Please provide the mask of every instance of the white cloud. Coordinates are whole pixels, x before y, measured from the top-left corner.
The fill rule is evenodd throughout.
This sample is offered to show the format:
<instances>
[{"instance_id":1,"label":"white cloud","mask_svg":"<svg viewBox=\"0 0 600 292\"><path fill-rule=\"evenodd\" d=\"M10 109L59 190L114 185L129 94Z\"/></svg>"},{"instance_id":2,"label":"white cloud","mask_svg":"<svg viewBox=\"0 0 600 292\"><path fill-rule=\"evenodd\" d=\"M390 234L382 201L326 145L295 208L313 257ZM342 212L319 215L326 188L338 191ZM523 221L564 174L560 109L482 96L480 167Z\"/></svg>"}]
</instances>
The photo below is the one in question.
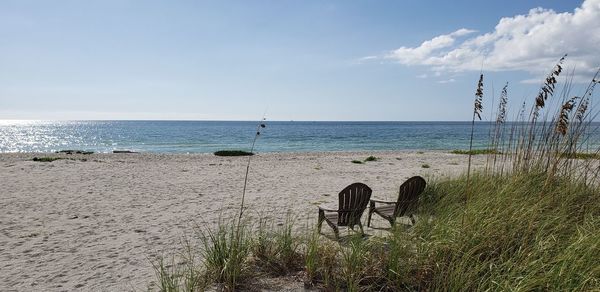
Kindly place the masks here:
<instances>
[{"instance_id":1,"label":"white cloud","mask_svg":"<svg viewBox=\"0 0 600 292\"><path fill-rule=\"evenodd\" d=\"M452 33L438 36L430 40L423 42L420 46L415 48L401 47L390 53L387 57L398 61L401 63L409 65L414 64L418 64L433 54L437 53L442 49L450 47L454 44L456 38L462 36L475 32L475 31L462 28Z\"/></svg>"},{"instance_id":2,"label":"white cloud","mask_svg":"<svg viewBox=\"0 0 600 292\"><path fill-rule=\"evenodd\" d=\"M530 10L528 14L501 18L493 32L474 35L475 31L462 28L452 33L438 36L424 42L419 47L401 47L386 54L382 57L406 65L426 65L436 72L443 71L456 72L474 70L479 71L482 67L488 71L510 71L515 70L524 71L537 75L545 75L563 54L569 54L566 64L575 67L578 74L588 74L596 70L600 62L600 0L587 0L572 12L558 13L550 9L536 8Z\"/></svg>"}]
</instances>

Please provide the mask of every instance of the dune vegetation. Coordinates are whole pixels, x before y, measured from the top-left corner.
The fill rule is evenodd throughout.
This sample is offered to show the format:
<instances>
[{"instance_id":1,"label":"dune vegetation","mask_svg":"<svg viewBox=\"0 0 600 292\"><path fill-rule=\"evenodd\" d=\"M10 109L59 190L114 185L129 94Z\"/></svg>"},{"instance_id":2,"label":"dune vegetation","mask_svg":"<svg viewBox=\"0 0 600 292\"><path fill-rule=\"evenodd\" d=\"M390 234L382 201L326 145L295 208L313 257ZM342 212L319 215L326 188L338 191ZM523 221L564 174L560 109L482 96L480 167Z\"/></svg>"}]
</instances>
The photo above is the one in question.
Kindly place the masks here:
<instances>
[{"instance_id":1,"label":"dune vegetation","mask_svg":"<svg viewBox=\"0 0 600 292\"><path fill-rule=\"evenodd\" d=\"M487 165L450 179L428 181L428 186L420 198L416 222L413 226L400 224L381 235L362 236L356 235L345 236L339 242L318 234L310 226L299 232L291 215L281 227L261 218L258 222L248 222L241 215L212 229L199 230L196 243L186 240L184 260L173 258L171 264L164 258L154 262L159 291L201 291L214 285L225 290L248 289L257 286L257 278L293 275L301 277L306 288L322 290L371 291L440 290L461 291L488 290L543 291L548 290L585 291L600 290L600 189L598 183L600 165L597 159L576 159L598 157L599 149L591 151L593 126L597 113L590 108L590 100L598 79L598 73L582 94L574 96L570 93L572 85L567 77L561 87L558 83L564 56L544 81L529 110L525 104L512 122L507 122L508 84L502 88L487 150L480 153L471 148L463 154L487 154ZM482 73L477 86L473 120L480 119L484 103Z\"/></svg>"}]
</instances>

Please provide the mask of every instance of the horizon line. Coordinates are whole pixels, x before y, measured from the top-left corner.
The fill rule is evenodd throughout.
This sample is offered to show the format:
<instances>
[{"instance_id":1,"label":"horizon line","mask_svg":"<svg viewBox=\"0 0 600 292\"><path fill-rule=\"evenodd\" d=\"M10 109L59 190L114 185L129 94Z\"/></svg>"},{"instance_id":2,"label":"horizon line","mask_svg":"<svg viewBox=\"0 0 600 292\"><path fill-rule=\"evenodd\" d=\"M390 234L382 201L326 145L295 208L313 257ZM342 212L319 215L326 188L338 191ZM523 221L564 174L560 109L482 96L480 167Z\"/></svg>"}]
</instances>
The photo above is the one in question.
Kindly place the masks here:
<instances>
[{"instance_id":1,"label":"horizon line","mask_svg":"<svg viewBox=\"0 0 600 292\"><path fill-rule=\"evenodd\" d=\"M65 122L88 121L96 121L101 122L105 121L132 122L140 122L144 121L153 122L223 122L259 122L263 120L234 119L230 120L209 119L205 120L187 119L4 119L0 118L0 123L13 121L18 122L29 122L27 121L36 122ZM455 122L459 123L466 122L471 123L471 120L271 120L267 119L264 121L269 122ZM475 121L475 123L494 123L497 121L485 121ZM509 123L516 122L530 122L528 121L518 121L512 120L510 121L504 121Z\"/></svg>"}]
</instances>

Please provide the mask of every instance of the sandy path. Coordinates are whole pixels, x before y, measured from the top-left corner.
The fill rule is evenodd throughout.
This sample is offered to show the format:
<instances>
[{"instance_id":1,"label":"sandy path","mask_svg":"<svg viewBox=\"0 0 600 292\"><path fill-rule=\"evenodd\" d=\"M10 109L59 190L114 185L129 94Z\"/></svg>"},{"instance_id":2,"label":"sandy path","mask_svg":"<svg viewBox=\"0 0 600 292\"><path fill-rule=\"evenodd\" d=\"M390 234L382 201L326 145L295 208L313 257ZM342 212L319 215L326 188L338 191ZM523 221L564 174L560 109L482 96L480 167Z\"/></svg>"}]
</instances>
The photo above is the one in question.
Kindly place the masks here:
<instances>
[{"instance_id":1,"label":"sandy path","mask_svg":"<svg viewBox=\"0 0 600 292\"><path fill-rule=\"evenodd\" d=\"M155 276L148 258L176 248L182 235L191 233L194 223L214 225L224 213L237 212L247 157L227 158L204 154L184 155L140 154L98 154L82 156L70 155L64 157L75 158L48 162L33 162L30 158L44 154L0 154L0 291L69 291L73 290L94 291L145 291ZM335 153L312 153L262 154L253 157L247 193L248 215L256 215L259 210L282 222L288 209L305 218L314 218L317 214L315 205L324 202L335 202L335 194L348 184L360 181L372 187L376 198L392 198L401 182L410 176L421 175L427 177L458 174L466 169L466 156L437 152L339 152ZM379 161L356 164L349 162L354 159L363 159L370 155L381 157ZM475 163L481 165L484 158L478 157ZM422 168L422 164L429 164L431 168Z\"/></svg>"}]
</instances>

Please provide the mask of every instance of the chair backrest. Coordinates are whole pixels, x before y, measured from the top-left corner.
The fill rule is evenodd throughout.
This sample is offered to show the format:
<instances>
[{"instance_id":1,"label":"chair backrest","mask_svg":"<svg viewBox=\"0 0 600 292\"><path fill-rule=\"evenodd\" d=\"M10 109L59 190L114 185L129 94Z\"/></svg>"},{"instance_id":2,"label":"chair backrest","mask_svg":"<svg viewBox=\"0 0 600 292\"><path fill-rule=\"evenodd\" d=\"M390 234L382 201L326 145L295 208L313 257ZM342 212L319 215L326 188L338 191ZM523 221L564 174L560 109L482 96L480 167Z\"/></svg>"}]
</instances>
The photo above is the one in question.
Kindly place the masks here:
<instances>
[{"instance_id":1,"label":"chair backrest","mask_svg":"<svg viewBox=\"0 0 600 292\"><path fill-rule=\"evenodd\" d=\"M354 183L343 189L339 194L338 222L337 226L353 226L359 223L361 217L369 202L372 192L371 188L362 183Z\"/></svg>"},{"instance_id":2,"label":"chair backrest","mask_svg":"<svg viewBox=\"0 0 600 292\"><path fill-rule=\"evenodd\" d=\"M410 178L401 185L399 189L399 195L395 210L394 211L394 216L399 217L404 216L408 211L413 209L417 207L418 199L419 195L423 192L426 186L426 182L421 176L415 176Z\"/></svg>"}]
</instances>

